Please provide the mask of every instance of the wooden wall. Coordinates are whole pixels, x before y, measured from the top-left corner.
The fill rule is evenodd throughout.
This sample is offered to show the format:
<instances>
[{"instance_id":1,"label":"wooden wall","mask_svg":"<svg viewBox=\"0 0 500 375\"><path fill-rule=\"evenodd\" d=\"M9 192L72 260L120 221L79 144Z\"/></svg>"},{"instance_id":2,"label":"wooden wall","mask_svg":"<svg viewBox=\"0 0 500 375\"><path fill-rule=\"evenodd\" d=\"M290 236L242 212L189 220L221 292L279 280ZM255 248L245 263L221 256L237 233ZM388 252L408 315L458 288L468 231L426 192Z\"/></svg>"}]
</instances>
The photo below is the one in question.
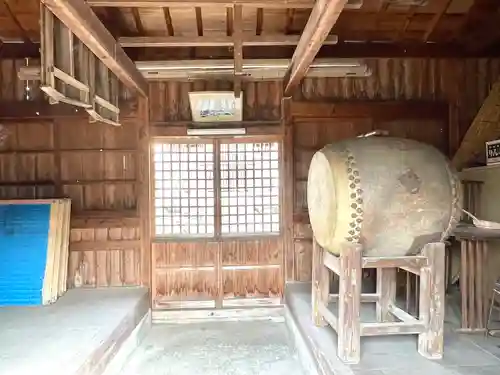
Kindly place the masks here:
<instances>
[{"instance_id":1,"label":"wooden wall","mask_svg":"<svg viewBox=\"0 0 500 375\"><path fill-rule=\"evenodd\" d=\"M138 128L148 119L138 119L136 112L131 114L121 129L98 124L88 124L86 120L46 119L42 121L3 122L13 135L0 152L0 193L2 197L68 195L73 199L74 211L70 278L72 285L92 286L103 285L133 285L141 283L141 273L148 273L148 266L140 255L141 240L138 207L140 174L138 150L140 145ZM419 99L445 101L451 104L450 129L439 128L433 136L436 142L443 142L443 132L447 131L448 148L453 152L500 71L500 60L474 59L461 60L447 59L369 59L374 75L365 79L348 78L306 79L292 97L298 101L404 100ZM152 259L159 259L158 277L151 278L162 300L221 296L275 296L281 294L284 271L279 278L274 267L285 262L282 246L266 244L257 250L251 245L246 249L238 242L228 246L227 259L223 253L213 253L204 245L175 245L155 242L148 250L152 252ZM189 90L232 90L231 82L152 82L150 86L149 113L151 128L170 127L190 120L188 94ZM248 82L243 85L245 121L278 121L281 117L281 82ZM23 82L17 80L16 71L25 61L2 60L0 66L0 101L23 100L25 91ZM286 276L288 280L306 280L310 278L309 254L305 254L294 270ZM264 273L240 273L244 264L251 264L269 270ZM42 99L35 82L31 82L31 98ZM425 124L415 121L411 128L416 132ZM302 175L307 167L306 162L296 166ZM194 263L202 268L183 272ZM226 275L239 274L230 282L226 282ZM299 140L307 129L296 129ZM364 126L357 123L352 131L358 132ZM213 262L215 254L227 262ZM124 89L123 99L130 99L130 94ZM301 142L309 142L305 135ZM173 271L177 266L184 271ZM144 274L142 281L150 277Z\"/></svg>"},{"instance_id":2,"label":"wooden wall","mask_svg":"<svg viewBox=\"0 0 500 375\"><path fill-rule=\"evenodd\" d=\"M72 227L71 234L69 282L71 286L101 286L136 285L140 282L139 275L140 246L139 239L139 220L137 215L136 158L136 131L135 120L126 121L121 128L91 124L85 119L62 118L52 121L8 122L4 124L9 134L6 143L0 146L0 195L1 199L26 198L42 198L58 196L70 197L72 201Z\"/></svg>"},{"instance_id":3,"label":"wooden wall","mask_svg":"<svg viewBox=\"0 0 500 375\"><path fill-rule=\"evenodd\" d=\"M158 123L162 124L186 121L190 121L191 117L188 94L189 91L232 91L232 83L227 81L196 81L192 82L150 82L150 120L152 124ZM261 82L246 82L242 84L243 96L243 119L246 121L275 121L279 120L281 115L280 109L282 86L280 81L263 81Z\"/></svg>"},{"instance_id":4,"label":"wooden wall","mask_svg":"<svg viewBox=\"0 0 500 375\"><path fill-rule=\"evenodd\" d=\"M451 59L370 59L366 61L374 73L367 79L345 78L322 78L306 79L293 96L294 101L322 102L335 101L364 101L369 100L390 101L403 101L414 100L435 101L450 105L448 121L434 120L406 119L403 127L399 126L401 121L387 121L376 126L389 130L391 134L411 137L431 143L450 155L455 151L482 102L489 92L489 87L497 78L500 71L500 60L476 59L459 60ZM170 126L190 119L188 95L189 90L231 90L231 82L170 83L158 82L150 85L151 95L150 115L152 123ZM372 127L373 123L369 121L345 122L342 126L303 122L293 130L296 141L294 153L296 158L293 166L299 179L305 179L309 160L313 152L325 142L360 133ZM309 245L310 229L300 221L306 208L305 199L304 181L299 181L297 190L293 191L295 216L299 221L290 233L285 233L285 242L296 240L291 254L282 257L287 263L286 280L310 281L311 263ZM281 86L279 82L249 82L244 85L244 119L258 121L276 120L280 118ZM288 184L284 189L292 189L293 184ZM185 293L193 287L187 286L185 291L179 294ZM287 216L293 216L293 212L287 212ZM284 195L291 194L285 190Z\"/></svg>"},{"instance_id":5,"label":"wooden wall","mask_svg":"<svg viewBox=\"0 0 500 375\"><path fill-rule=\"evenodd\" d=\"M8 132L6 142L0 146L0 199L27 198L70 197L72 201L72 221L69 268L68 276L70 287L82 287L140 285L140 248L139 217L137 211L138 170L137 159L138 138L136 105L133 103L127 107L126 118L121 128L88 122L87 116L77 114L67 117L20 120L6 120L1 122ZM6 103L23 100L25 93L25 84L16 78L16 69L23 65L24 61L3 60L0 65L1 79L1 100ZM29 82L31 100L42 100L43 96L36 82Z\"/></svg>"}]
</instances>

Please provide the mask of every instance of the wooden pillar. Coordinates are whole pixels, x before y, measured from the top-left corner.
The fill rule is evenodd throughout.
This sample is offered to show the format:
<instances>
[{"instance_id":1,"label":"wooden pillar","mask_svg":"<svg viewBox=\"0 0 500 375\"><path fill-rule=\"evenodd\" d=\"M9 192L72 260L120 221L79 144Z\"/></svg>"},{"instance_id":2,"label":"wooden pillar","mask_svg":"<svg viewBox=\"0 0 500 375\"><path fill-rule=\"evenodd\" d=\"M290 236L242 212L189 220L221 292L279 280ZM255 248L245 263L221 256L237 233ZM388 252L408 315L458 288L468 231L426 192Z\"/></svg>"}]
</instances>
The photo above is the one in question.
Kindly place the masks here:
<instances>
[{"instance_id":1,"label":"wooden pillar","mask_svg":"<svg viewBox=\"0 0 500 375\"><path fill-rule=\"evenodd\" d=\"M140 221L141 251L141 285L150 287L150 291L154 297L156 291L152 282L151 257L151 229L150 225L151 221L150 210L151 199L150 194L151 190L150 181L150 171L151 167L150 162L150 149L149 100L140 97L138 104L139 106L139 112L137 120L138 135L137 172L137 179L139 183L140 191L138 198L138 206Z\"/></svg>"},{"instance_id":2,"label":"wooden pillar","mask_svg":"<svg viewBox=\"0 0 500 375\"><path fill-rule=\"evenodd\" d=\"M467 283L468 275L467 268L468 270L467 261L467 252L468 240L461 240L461 265L460 278L461 302L461 329L468 328L468 304L467 306L468 298Z\"/></svg>"},{"instance_id":3,"label":"wooden pillar","mask_svg":"<svg viewBox=\"0 0 500 375\"><path fill-rule=\"evenodd\" d=\"M445 303L445 243L431 243L426 245L422 251L422 255L428 258L428 266L421 268L420 285L420 318L425 324L425 331L418 336L418 350L421 355L430 359L441 359L443 355L443 346Z\"/></svg>"},{"instance_id":4,"label":"wooden pillar","mask_svg":"<svg viewBox=\"0 0 500 375\"><path fill-rule=\"evenodd\" d=\"M488 313L488 308L490 300L491 294L490 295L492 286L490 284L488 268L488 241L484 240L486 241L482 241L481 254L481 261L482 261L481 265L482 271L480 274L480 281L482 285L481 302L483 306L483 318L486 324Z\"/></svg>"},{"instance_id":5,"label":"wooden pillar","mask_svg":"<svg viewBox=\"0 0 500 375\"><path fill-rule=\"evenodd\" d=\"M378 300L376 304L376 314L378 322L386 322L394 320L393 316L389 311L389 306L395 303L396 293L396 276L397 268L378 268L377 271L377 290Z\"/></svg>"},{"instance_id":6,"label":"wooden pillar","mask_svg":"<svg viewBox=\"0 0 500 375\"><path fill-rule=\"evenodd\" d=\"M328 306L329 292L329 273L323 262L323 255L324 251L320 245L313 239L312 280L312 315L313 321L316 326L326 326L327 324L320 311L320 305Z\"/></svg>"},{"instance_id":7,"label":"wooden pillar","mask_svg":"<svg viewBox=\"0 0 500 375\"><path fill-rule=\"evenodd\" d=\"M338 337L338 356L344 363L359 363L360 359L360 307L361 303L362 259L362 248L360 244L346 243L342 245L340 253L339 295Z\"/></svg>"},{"instance_id":8,"label":"wooden pillar","mask_svg":"<svg viewBox=\"0 0 500 375\"><path fill-rule=\"evenodd\" d=\"M281 119L284 136L282 156L283 163L282 164L282 190L282 202L283 210L282 210L284 237L284 255L283 257L284 281L294 281L298 279L296 269L295 251L293 239L294 235L293 218L295 203L294 156L294 146L293 123L290 110L291 98L283 98L281 104Z\"/></svg>"}]
</instances>

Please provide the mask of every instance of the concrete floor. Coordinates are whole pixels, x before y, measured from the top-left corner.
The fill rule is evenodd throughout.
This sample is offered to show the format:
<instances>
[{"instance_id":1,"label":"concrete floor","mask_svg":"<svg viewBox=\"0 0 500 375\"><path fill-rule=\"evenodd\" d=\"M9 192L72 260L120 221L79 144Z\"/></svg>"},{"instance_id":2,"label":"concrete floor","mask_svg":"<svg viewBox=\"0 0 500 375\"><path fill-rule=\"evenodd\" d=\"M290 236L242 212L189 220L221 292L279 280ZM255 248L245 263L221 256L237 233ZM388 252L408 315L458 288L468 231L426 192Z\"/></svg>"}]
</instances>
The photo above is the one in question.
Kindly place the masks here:
<instances>
[{"instance_id":1,"label":"concrete floor","mask_svg":"<svg viewBox=\"0 0 500 375\"><path fill-rule=\"evenodd\" d=\"M445 321L445 334L444 359L435 361L427 360L418 354L416 335L375 337L366 337L361 339L361 362L356 365L347 365L341 362L336 355L337 351L337 337L335 332L329 327L318 328L313 325L311 317L311 283L295 283L287 285L286 291L286 318L294 337L295 344L299 350L299 355L305 367L310 368L309 374L361 375L500 375L500 338L488 337L481 335L458 334L454 331L456 318L447 314ZM361 313L363 320L368 321L373 320L375 312L363 309ZM362 306L370 308L369 303Z\"/></svg>"},{"instance_id":2,"label":"concrete floor","mask_svg":"<svg viewBox=\"0 0 500 375\"><path fill-rule=\"evenodd\" d=\"M244 322L215 322L175 325L153 325L149 333L122 368L121 375L199 375L300 375L304 374L291 346L287 330L285 324L270 321Z\"/></svg>"},{"instance_id":3,"label":"concrete floor","mask_svg":"<svg viewBox=\"0 0 500 375\"><path fill-rule=\"evenodd\" d=\"M103 289L71 289L53 305L32 307L0 307L0 374L17 375L90 374L98 368L107 364L109 354L118 349L120 340L125 339L136 326L134 319L138 320L147 313L149 306L146 288L107 288Z\"/></svg>"}]
</instances>

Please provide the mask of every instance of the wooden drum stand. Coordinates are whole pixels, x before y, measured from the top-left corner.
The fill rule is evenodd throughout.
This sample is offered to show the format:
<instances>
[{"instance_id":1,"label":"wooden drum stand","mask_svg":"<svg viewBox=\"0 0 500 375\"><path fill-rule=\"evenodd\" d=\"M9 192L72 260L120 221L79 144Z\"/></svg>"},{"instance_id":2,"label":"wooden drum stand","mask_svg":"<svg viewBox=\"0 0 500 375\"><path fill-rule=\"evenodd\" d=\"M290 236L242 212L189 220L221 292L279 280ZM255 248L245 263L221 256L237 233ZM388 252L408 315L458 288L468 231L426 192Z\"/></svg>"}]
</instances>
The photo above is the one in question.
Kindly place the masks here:
<instances>
[{"instance_id":1,"label":"wooden drum stand","mask_svg":"<svg viewBox=\"0 0 500 375\"><path fill-rule=\"evenodd\" d=\"M351 243L345 243L340 250L340 256L336 256L322 249L317 242L313 241L312 309L314 323L318 326L330 325L338 334L337 350L339 359L346 363L360 363L360 337L411 334L418 334L418 352L423 356L430 359L441 359L443 354L443 333L445 306L445 243L430 243L424 246L419 256L388 257L362 257L362 245ZM396 306L396 277L397 267L420 276L419 311L418 319ZM377 268L377 284L376 293L361 294L362 269ZM362 302L375 302L377 319L375 323L365 323L360 321L360 310ZM339 276L339 294L330 294L329 285L329 269ZM333 313L328 306L330 302L337 302L338 314Z\"/></svg>"}]
</instances>

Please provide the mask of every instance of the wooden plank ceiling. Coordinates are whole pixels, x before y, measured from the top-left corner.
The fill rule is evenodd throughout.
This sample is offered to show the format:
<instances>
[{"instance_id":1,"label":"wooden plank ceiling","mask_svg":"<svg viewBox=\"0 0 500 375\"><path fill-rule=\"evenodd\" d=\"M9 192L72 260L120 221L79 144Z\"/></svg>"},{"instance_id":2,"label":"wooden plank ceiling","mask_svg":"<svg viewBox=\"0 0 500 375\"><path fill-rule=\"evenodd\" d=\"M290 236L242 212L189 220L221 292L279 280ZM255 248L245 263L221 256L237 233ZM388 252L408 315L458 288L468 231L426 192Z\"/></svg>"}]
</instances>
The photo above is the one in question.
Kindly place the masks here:
<instances>
[{"instance_id":1,"label":"wooden plank ceiling","mask_svg":"<svg viewBox=\"0 0 500 375\"><path fill-rule=\"evenodd\" d=\"M164 0L86 0L113 36L117 38L132 59L139 60L202 58L232 58L235 27L235 5L241 6L241 37L244 58L291 58L311 13L315 0L186 0L182 1ZM319 56L345 57L416 56L485 56L499 53L500 33L496 26L500 20L500 1L492 0L349 0L331 30L329 38L319 52ZM0 37L3 43L0 53L2 57L19 57L37 55L39 35L39 0L0 0Z\"/></svg>"}]
</instances>

